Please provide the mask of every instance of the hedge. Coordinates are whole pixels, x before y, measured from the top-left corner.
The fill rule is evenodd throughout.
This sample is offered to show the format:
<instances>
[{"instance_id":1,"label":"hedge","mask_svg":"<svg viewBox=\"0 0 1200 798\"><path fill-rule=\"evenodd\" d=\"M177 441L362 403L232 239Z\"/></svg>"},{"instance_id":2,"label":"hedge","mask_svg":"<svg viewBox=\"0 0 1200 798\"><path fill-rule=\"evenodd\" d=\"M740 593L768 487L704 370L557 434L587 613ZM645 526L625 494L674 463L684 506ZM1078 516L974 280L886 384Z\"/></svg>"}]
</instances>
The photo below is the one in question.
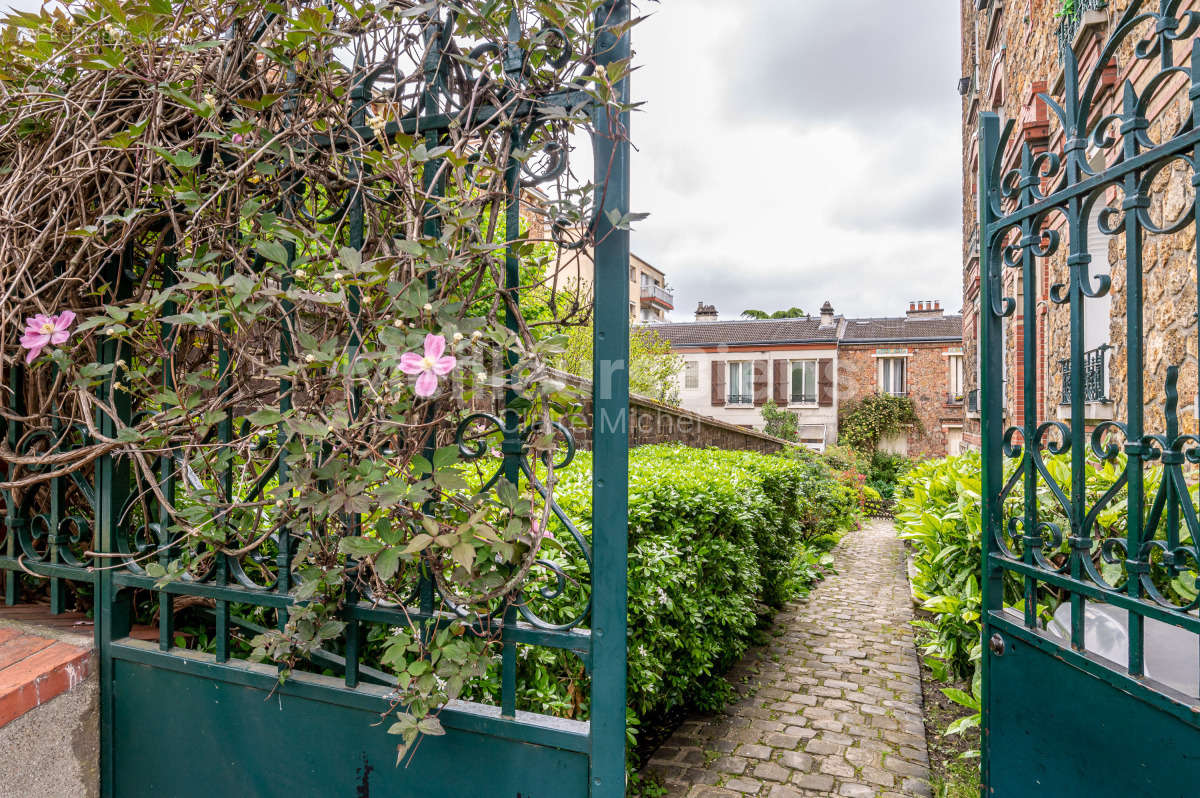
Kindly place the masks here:
<instances>
[{"instance_id":1,"label":"hedge","mask_svg":"<svg viewBox=\"0 0 1200 798\"><path fill-rule=\"evenodd\" d=\"M646 720L656 720L681 707L717 710L732 693L722 674L747 650L765 605L779 606L818 579L824 553L857 519L857 498L819 458L798 451L777 455L658 445L635 448L630 454L628 607L629 611L628 700L631 737ZM579 661L565 652L521 647L518 680L520 708L586 719L587 676ZM579 453L576 462L559 474L555 498L584 534L590 536L591 462L589 453ZM584 562L575 557L565 571L569 579L584 576ZM479 698L498 692L498 673L492 673ZM553 530L555 546L569 537L560 524Z\"/></svg>"}]
</instances>

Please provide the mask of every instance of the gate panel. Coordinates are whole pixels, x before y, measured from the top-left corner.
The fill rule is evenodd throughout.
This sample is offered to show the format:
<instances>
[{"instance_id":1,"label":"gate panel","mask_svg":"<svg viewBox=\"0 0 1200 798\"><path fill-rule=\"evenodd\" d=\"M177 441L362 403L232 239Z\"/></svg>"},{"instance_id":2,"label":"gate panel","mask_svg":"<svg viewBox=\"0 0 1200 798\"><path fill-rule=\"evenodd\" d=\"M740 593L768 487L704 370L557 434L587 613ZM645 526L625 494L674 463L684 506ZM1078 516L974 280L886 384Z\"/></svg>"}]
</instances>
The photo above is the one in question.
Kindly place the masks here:
<instances>
[{"instance_id":1,"label":"gate panel","mask_svg":"<svg viewBox=\"0 0 1200 798\"><path fill-rule=\"evenodd\" d=\"M390 705L385 687L340 688L329 678L297 673L281 686L273 668L237 670L219 667L207 657L165 657L147 646L116 644L112 688L116 698L112 732L121 743L112 794L120 796L254 796L258 798L293 798L297 796L431 798L450 796L500 798L545 798L588 795L588 724L570 721L539 722L525 712L506 720L494 709L460 703L440 715L448 734L421 739L419 752L408 765L397 765L395 743L377 724ZM181 751L181 729L187 729L186 750Z\"/></svg>"},{"instance_id":2,"label":"gate panel","mask_svg":"<svg viewBox=\"0 0 1200 798\"><path fill-rule=\"evenodd\" d=\"M313 432L288 433L283 419L302 399L287 376L244 375L223 339L201 354L176 350L173 304L159 321L154 378L171 398L178 362L192 356L223 406L206 419L201 445L227 455L236 439L253 440L257 461L216 457L221 484L202 494L179 439L157 443L140 471L118 444L87 461L89 470L36 482L45 464L29 467L35 487L6 482L3 550L6 603L19 602L26 574L50 580L51 611L62 612L69 580L93 602L101 698L101 793L106 796L353 796L546 798L564 796L615 798L625 795L629 232L629 0L572 5L595 13L580 23L560 8L516 1L486 4L487 27L508 25L497 41L479 43L479 29L456 30L456 3L401 4L399 15L422 26L403 41L427 47L418 63L346 63L345 118L266 165L287 177L277 217L330 226L338 266L361 266L372 242L380 261L428 258L463 230L439 201L495 187L474 184L485 156L494 156L503 179L489 209L487 265L495 258L496 313L513 335L478 357L498 379L493 414L462 401L458 429L435 429L433 411L415 410L379 450L412 446L429 467L404 463L421 475L495 454L494 475L475 490L513 493L506 510L526 502L560 525L559 555L537 548L553 530L532 528L526 562L458 554L436 562L390 541L391 553L417 561L410 585L389 602L385 577L341 540L380 541L393 527L366 524L371 512L349 502L318 520L343 532L320 568L355 573L328 616L335 629L297 657L314 674L241 660L232 641L283 628L314 595L298 595L297 549L316 535L266 511L311 498L268 489L288 481L289 449L332 447ZM594 295L592 519L569 519L553 499L547 472L570 467L576 445L568 427L529 419L523 374L517 374L522 270L534 235L523 235L521 210L532 189L563 177L570 147L563 120L581 109L589 120L595 173L589 201L547 201L544 241L568 251L589 243ZM397 764L397 737L387 734L398 710L397 675L365 666L361 655L371 630L404 628L423 638L463 617L461 632L496 643L497 706L453 700L437 717L446 734L424 730L407 764ZM20 364L6 369L9 449L21 456L61 454L98 438L118 442L139 420L182 408L165 399L135 403L120 377L134 357L114 326L95 334L101 373L94 429L78 423L64 430L56 408L26 419L24 398L37 387ZM584 722L519 711L519 651L522 646L553 650L577 663L591 718ZM108 301L120 302L144 285L174 287L180 280L174 234L155 230L151 255L129 246L99 264ZM173 509L198 495L213 503L202 523L226 531L237 503L257 505L249 545L232 547L230 534L195 558L196 571L168 574L185 551L212 543L178 536ZM401 214L364 221L366 203L396 204L387 181L354 183L401 138L420 147L405 168L422 190L411 220ZM272 288L300 290L305 242L294 234L249 253L253 269L280 267ZM293 364L308 332L292 298L286 298L279 330L252 328L271 364ZM496 559L508 570L476 603L456 603L444 574ZM172 622L178 601L212 612L212 654L181 647ZM383 322L381 335L407 329L404 318L438 318L424 297ZM333 358L354 364L369 336L353 322ZM144 612L149 596L159 635L154 644L132 638L135 609ZM578 53L556 21L594 31L585 53ZM303 104L303 76L281 69L288 80L287 114ZM362 420L363 386L357 384L344 406L346 427ZM452 152L450 130L480 135L477 152ZM430 490L405 505L422 510L409 533L435 514ZM380 96L395 98L404 112L386 120L371 109ZM304 167L319 172L327 156L335 177L304 188ZM248 40L249 52L283 12L267 11ZM235 378L245 377L266 406L252 413ZM432 268L411 281L429 297L440 275ZM471 328L438 323L446 338L471 341ZM464 103L464 85L485 86L485 104ZM597 72L610 84L617 102L598 102ZM450 297L455 308L480 297L475 284ZM343 294L351 317L358 316L362 294L352 287ZM469 490L456 471L438 496ZM334 477L307 482L319 492L338 492ZM446 187L451 165L471 180ZM234 495L234 466L251 474ZM221 275L246 278L215 256ZM471 422L488 428L472 438Z\"/></svg>"},{"instance_id":3,"label":"gate panel","mask_svg":"<svg viewBox=\"0 0 1200 798\"><path fill-rule=\"evenodd\" d=\"M1200 781L1200 595L1200 527L1192 494L1200 452L1195 416L1181 412L1180 369L1195 383L1197 331L1186 345L1146 338L1146 318L1164 314L1188 325L1195 307L1195 281L1156 306L1145 305L1146 286L1160 253L1184 254L1200 276L1194 238L1170 238L1181 231L1195 233L1200 215L1193 193L1200 180L1200 13L1180 10L1179 0L1130 0L1088 72L1081 76L1071 47L1064 48L1064 96L1041 96L1054 116L1051 151L1035 152L993 113L981 116L980 141L982 520L982 794L1000 796L1188 796ZM1112 294L1114 311L1123 313L1123 341L1088 352L1084 303ZM1167 220L1162 196L1168 185L1181 199L1179 216ZM1147 373L1144 354L1153 345L1155 352L1178 352L1171 366L1158 356ZM1105 389L1112 373L1126 376L1112 403ZM1112 61L1125 83L1104 93ZM1010 349L1004 335L1017 327L1022 333L1020 349ZM1099 421L1095 405L1107 403L1117 417ZM1176 125L1167 120L1172 104L1183 108ZM1064 352L1060 379L1049 367Z\"/></svg>"}]
</instances>

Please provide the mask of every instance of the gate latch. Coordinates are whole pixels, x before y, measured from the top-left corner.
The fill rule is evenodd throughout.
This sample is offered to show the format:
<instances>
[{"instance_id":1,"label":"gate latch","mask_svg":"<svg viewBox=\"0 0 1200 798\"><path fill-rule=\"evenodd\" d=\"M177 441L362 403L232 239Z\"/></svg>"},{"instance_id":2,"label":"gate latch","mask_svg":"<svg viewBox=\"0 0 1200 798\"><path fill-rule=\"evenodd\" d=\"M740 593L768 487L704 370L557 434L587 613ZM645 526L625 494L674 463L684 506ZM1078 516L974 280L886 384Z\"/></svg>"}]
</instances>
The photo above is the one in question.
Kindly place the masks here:
<instances>
[{"instance_id":1,"label":"gate latch","mask_svg":"<svg viewBox=\"0 0 1200 798\"><path fill-rule=\"evenodd\" d=\"M1001 656L1005 653L1006 647L1005 641L1000 633L993 633L989 642L989 646L992 653L996 656Z\"/></svg>"}]
</instances>

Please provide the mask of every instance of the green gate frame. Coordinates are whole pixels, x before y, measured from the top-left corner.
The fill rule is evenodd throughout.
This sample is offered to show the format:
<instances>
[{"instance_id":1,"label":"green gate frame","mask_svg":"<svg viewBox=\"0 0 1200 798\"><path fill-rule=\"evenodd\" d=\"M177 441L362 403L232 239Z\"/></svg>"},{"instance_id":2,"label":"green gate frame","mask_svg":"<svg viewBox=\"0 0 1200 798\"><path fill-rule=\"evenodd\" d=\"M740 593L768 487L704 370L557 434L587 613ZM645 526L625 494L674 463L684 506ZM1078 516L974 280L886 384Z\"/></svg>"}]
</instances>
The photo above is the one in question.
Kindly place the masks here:
<instances>
[{"instance_id":1,"label":"green gate frame","mask_svg":"<svg viewBox=\"0 0 1200 798\"><path fill-rule=\"evenodd\" d=\"M345 661L326 661L344 670L344 680L296 672L280 684L277 668L229 658L231 602L286 610L291 606L289 533L282 531L277 582L271 590L255 590L236 583L222 554L212 581L177 581L161 586L139 568L101 568L72 552L92 535L99 555L127 553L122 517L130 487L129 461L109 455L97 459L93 482L76 475L49 480L49 512L31 515L27 495L5 491L7 532L0 567L7 572L5 602L16 604L23 571L49 579L52 613L65 611L65 581L91 584L95 592L95 637L101 693L101 791L104 796L312 795L445 797L552 798L568 795L613 798L625 795L628 406L629 114L616 107L594 107L595 232L592 523L590 629L547 624L509 609L502 620L501 706L453 702L439 715L447 735L425 738L408 768L395 766L395 740L377 727L378 716L390 707L387 675L359 665L358 642L362 624L404 625L434 616L439 602L430 578L419 586L419 609L399 611L362 602L346 607L347 640ZM574 651L592 675L590 722L570 721L516 710L516 647L519 643ZM433 147L455 121L449 109L443 56L425 60L423 110L389 123L383 135L421 133ZM174 648L171 606L176 596L200 596L216 602L216 656ZM630 0L609 0L597 11L595 55L599 67L629 58ZM514 482L531 473L524 449L523 425L508 396L503 418L488 417L504 435L502 471ZM558 109L592 102L579 87L567 84L524 104L516 114L532 129ZM153 591L161 607L158 644L130 638L132 588ZM63 448L80 445L84 430L30 429L10 420L6 436L11 451L30 451L46 441ZM372 140L365 113L375 72L356 63L350 118L364 140ZM517 45L522 33L514 12L506 41L485 46L502 56L507 79L520 80L526 55ZM509 162L508 237L518 238L522 167L515 158ZM453 35L454 16L438 5L429 34L436 57ZM98 428L109 437L136 413L125 393L114 392L118 418L98 417ZM351 247L363 244L363 197L356 194L346 201ZM9 367L10 409L22 412L23 366ZM515 294L519 275L515 247L508 247L505 289ZM94 513L94 523L65 502L66 490L78 490ZM102 338L100 362L114 363L121 355L119 340ZM126 257L107 263L113 287L126 284ZM628 77L619 82L622 105L629 105ZM426 166L426 175L437 174L439 159ZM221 440L230 440L230 423L223 423ZM424 232L439 233L434 219ZM168 496L174 486L164 470Z\"/></svg>"},{"instance_id":2,"label":"green gate frame","mask_svg":"<svg viewBox=\"0 0 1200 798\"><path fill-rule=\"evenodd\" d=\"M1166 384L1166 429L1147 434L1143 415L1143 244L1145 236L1200 226L1200 207L1195 205L1174 224L1149 216L1151 183L1164 167L1180 160L1200 175L1200 42L1200 12L1179 12L1180 0L1157 0L1149 11L1142 0L1133 0L1102 48L1093 71L1081 77L1072 49L1064 48L1064 98L1041 96L1064 129L1064 153L1035 153L1014 138L1012 120L1001 129L997 114L983 114L980 128L979 205L983 275L981 280L982 462L982 796L1170 796L1194 794L1200 779L1200 700L1145 677L1145 619L1154 619L1200 636L1196 601L1181 605L1159 592L1153 580L1157 570L1198 567L1200 530L1184 478L1184 465L1200 462L1200 438L1179 434L1176 366L1150 377ZM1022 295L1024 380L1019 386L1026 410L1022 426L1004 427L1003 318L1014 313L1018 300L1004 296L1002 270L1015 269L1025 287L1037 285L1037 262L1058 253L1062 240L1048 224L1056 216L1066 220L1068 284L1051 287L1051 302L1070 308L1069 424L1036 419L1038 380L1037 294L1029 288ZM1107 235L1124 237L1126 256L1127 381L1125 422L1105 421L1086 434L1083 301L1110 291L1110 277L1089 275L1088 228L1095 219ZM1085 648L1085 602L1103 602L1128 612L1129 643L1126 666L1104 659ZM1106 66L1116 53L1133 49L1135 58L1160 62L1140 94L1129 81L1121 88L1122 112L1101 117L1094 106ZM1157 91L1172 80L1187 80L1192 115L1157 144L1148 136L1148 108ZM1071 623L1069 643L1041 628L1036 607L1039 584L1069 593ZM1090 507L1085 493L1088 448L1097 459L1116 462L1123 451L1127 459L1117 484ZM1126 537L1095 537L1097 515L1125 485L1130 489ZM1042 453L1071 453L1070 496L1047 471ZM1070 523L1067 530L1040 516L1037 489L1048 490ZM1164 472L1160 494L1148 504L1143 496L1145 469L1157 459ZM1124 577L1110 585L1095 563L1096 556L1123 567ZM1087 162L1088 144L1115 153L1098 173ZM1005 607L1005 575L1019 585L1023 611ZM1105 192L1114 187L1124 196L1120 209L1106 207ZM1005 170L1005 158L1019 147L1019 166ZM1187 51L1177 64L1176 48Z\"/></svg>"}]
</instances>

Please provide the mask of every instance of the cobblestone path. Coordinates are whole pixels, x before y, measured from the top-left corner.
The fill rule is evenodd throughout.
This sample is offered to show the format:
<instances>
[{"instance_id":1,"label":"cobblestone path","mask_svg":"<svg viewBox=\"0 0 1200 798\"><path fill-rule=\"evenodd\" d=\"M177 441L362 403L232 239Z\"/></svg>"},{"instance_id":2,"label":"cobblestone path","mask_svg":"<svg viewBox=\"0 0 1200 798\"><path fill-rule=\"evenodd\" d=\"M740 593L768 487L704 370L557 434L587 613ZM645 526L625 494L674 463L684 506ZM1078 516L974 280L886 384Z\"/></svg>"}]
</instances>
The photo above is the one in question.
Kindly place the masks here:
<instances>
[{"instance_id":1,"label":"cobblestone path","mask_svg":"<svg viewBox=\"0 0 1200 798\"><path fill-rule=\"evenodd\" d=\"M930 796L919 670L911 625L912 613L902 547L890 522L874 521L859 532L850 532L834 551L837 573L818 585L806 599L787 606L776 616L771 643L753 650L728 676L742 697L719 716L691 716L659 750L646 768L668 786L670 798L796 798L800 796L882 796Z\"/></svg>"}]
</instances>

